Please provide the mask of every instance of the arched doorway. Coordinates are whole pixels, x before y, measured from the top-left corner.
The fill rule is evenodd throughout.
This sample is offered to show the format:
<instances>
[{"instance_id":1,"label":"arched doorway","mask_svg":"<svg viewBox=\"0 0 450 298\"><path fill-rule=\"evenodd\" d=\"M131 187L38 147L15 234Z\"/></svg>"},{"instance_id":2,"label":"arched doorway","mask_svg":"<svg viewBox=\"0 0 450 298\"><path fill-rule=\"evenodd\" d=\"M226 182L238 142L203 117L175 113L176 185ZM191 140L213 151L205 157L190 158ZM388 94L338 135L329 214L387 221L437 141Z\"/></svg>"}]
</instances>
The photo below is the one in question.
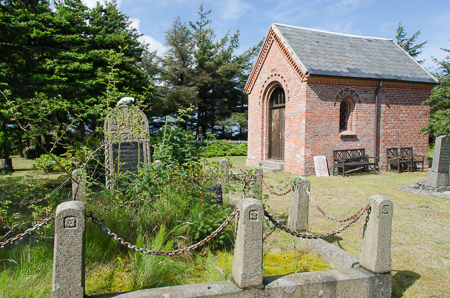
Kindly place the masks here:
<instances>
[{"instance_id":1,"label":"arched doorway","mask_svg":"<svg viewBox=\"0 0 450 298\"><path fill-rule=\"evenodd\" d=\"M285 129L285 93L283 88L280 86L274 89L270 97L269 104L269 159L277 159L284 160Z\"/></svg>"}]
</instances>

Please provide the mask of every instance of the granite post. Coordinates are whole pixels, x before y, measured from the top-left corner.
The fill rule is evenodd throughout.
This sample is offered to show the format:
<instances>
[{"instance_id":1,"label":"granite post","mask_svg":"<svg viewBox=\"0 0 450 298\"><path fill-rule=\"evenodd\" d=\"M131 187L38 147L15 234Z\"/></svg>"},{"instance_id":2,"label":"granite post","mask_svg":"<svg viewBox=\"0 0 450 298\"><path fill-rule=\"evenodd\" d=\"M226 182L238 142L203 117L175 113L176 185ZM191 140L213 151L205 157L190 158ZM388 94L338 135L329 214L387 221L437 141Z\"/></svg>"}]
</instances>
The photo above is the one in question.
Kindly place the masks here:
<instances>
[{"instance_id":1,"label":"granite post","mask_svg":"<svg viewBox=\"0 0 450 298\"><path fill-rule=\"evenodd\" d=\"M227 159L221 159L219 162L219 167L220 177L219 181L222 188L222 193L224 194L226 193L226 189L229 178L229 164Z\"/></svg>"},{"instance_id":2,"label":"granite post","mask_svg":"<svg viewBox=\"0 0 450 298\"><path fill-rule=\"evenodd\" d=\"M393 204L391 200L381 195L375 195L370 197L366 202L372 206L365 226L360 257L360 265L364 268L374 273L391 273L391 235L393 212Z\"/></svg>"},{"instance_id":3,"label":"granite post","mask_svg":"<svg viewBox=\"0 0 450 298\"><path fill-rule=\"evenodd\" d=\"M252 198L248 198L238 201L237 206L239 213L237 224L237 232L235 244L232 268L232 277L234 281L239 288L263 288L263 235L264 213L262 203L258 200Z\"/></svg>"},{"instance_id":4,"label":"granite post","mask_svg":"<svg viewBox=\"0 0 450 298\"><path fill-rule=\"evenodd\" d=\"M447 135L443 135L436 138L433 159L432 168L427 177L426 186L436 189L442 187L449 187L449 178L450 156L450 139Z\"/></svg>"},{"instance_id":5,"label":"granite post","mask_svg":"<svg viewBox=\"0 0 450 298\"><path fill-rule=\"evenodd\" d=\"M294 179L292 185L289 212L288 222L288 226L294 230L299 232L308 230L309 208L309 197L307 191L311 190L310 189L310 181L305 178Z\"/></svg>"},{"instance_id":6,"label":"granite post","mask_svg":"<svg viewBox=\"0 0 450 298\"><path fill-rule=\"evenodd\" d=\"M64 298L68 297L75 298L83 298L85 290L85 245L86 223L86 209L85 204L79 201L70 201L59 204L56 211L55 226L54 251L52 286L52 298Z\"/></svg>"},{"instance_id":7,"label":"granite post","mask_svg":"<svg viewBox=\"0 0 450 298\"><path fill-rule=\"evenodd\" d=\"M256 171L252 179L249 183L248 185L249 191L248 189L247 196L250 197L260 199L262 198L262 190L263 184L262 180L263 172L260 168L258 171Z\"/></svg>"},{"instance_id":8,"label":"granite post","mask_svg":"<svg viewBox=\"0 0 450 298\"><path fill-rule=\"evenodd\" d=\"M85 177L85 171L82 169L77 169L73 170L72 175L72 200L77 201L84 201L85 199L86 181L84 175Z\"/></svg>"}]
</instances>

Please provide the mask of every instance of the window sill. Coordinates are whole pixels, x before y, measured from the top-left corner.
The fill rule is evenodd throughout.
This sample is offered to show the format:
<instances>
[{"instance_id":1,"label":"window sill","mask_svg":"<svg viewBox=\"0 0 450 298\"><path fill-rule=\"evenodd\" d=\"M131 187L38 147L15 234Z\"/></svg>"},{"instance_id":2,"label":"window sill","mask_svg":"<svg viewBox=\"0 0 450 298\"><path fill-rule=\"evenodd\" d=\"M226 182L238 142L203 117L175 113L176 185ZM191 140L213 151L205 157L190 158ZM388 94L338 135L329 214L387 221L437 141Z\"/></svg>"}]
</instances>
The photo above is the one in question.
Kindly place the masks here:
<instances>
[{"instance_id":1,"label":"window sill","mask_svg":"<svg viewBox=\"0 0 450 298\"><path fill-rule=\"evenodd\" d=\"M342 138L356 137L358 135L354 132L350 131L342 131L339 133L339 137Z\"/></svg>"}]
</instances>

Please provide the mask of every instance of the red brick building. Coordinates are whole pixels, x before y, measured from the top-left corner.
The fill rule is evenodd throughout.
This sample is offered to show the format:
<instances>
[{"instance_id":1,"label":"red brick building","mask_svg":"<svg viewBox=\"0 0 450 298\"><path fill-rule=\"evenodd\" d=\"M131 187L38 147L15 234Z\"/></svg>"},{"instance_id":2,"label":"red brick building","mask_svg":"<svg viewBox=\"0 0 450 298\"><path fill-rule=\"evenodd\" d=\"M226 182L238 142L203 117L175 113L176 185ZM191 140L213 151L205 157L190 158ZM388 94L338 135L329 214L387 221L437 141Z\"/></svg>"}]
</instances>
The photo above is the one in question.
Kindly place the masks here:
<instances>
[{"instance_id":1,"label":"red brick building","mask_svg":"<svg viewBox=\"0 0 450 298\"><path fill-rule=\"evenodd\" d=\"M272 24L245 88L248 97L249 124L247 165L258 165L261 161L274 160L284 161L284 170L289 172L310 175L314 174L314 156L323 155L327 157L328 167L332 167L332 150L365 148L369 156L378 155L380 166L384 163L387 147L413 147L415 154L427 154L428 136L418 132L429 122L425 112L428 107L422 105L438 81L391 39L346 35L278 24Z\"/></svg>"}]
</instances>

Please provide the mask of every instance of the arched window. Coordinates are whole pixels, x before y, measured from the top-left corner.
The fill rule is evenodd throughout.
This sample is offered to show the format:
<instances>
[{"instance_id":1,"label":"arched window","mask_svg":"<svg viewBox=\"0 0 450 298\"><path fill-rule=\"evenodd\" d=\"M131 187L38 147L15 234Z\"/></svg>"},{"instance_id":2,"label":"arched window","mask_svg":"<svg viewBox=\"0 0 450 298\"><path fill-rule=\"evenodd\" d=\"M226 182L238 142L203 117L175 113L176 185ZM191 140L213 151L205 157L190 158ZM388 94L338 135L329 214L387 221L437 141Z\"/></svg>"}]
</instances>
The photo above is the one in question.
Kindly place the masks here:
<instances>
[{"instance_id":1,"label":"arched window","mask_svg":"<svg viewBox=\"0 0 450 298\"><path fill-rule=\"evenodd\" d=\"M281 87L277 87L273 92L270 99L270 106L273 107L280 107L285 105L285 96L284 89Z\"/></svg>"},{"instance_id":2,"label":"arched window","mask_svg":"<svg viewBox=\"0 0 450 298\"><path fill-rule=\"evenodd\" d=\"M340 131L353 131L353 115L354 103L352 99L350 98L346 98L341 102L340 107L339 130Z\"/></svg>"}]
</instances>

